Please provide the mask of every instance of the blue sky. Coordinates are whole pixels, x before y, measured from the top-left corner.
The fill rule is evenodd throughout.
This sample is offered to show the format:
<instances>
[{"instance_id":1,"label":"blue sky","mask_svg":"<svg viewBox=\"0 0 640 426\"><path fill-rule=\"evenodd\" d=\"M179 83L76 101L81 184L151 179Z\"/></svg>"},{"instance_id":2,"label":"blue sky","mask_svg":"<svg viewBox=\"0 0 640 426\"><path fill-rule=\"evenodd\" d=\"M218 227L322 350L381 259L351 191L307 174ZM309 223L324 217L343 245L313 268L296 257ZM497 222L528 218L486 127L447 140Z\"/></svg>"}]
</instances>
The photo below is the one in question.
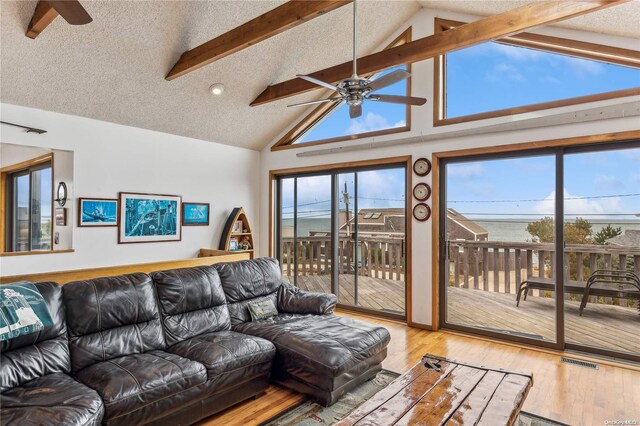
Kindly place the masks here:
<instances>
[{"instance_id":1,"label":"blue sky","mask_svg":"<svg viewBox=\"0 0 640 426\"><path fill-rule=\"evenodd\" d=\"M390 169L362 172L358 172L358 208L375 208L404 207L405 181L405 173L403 168ZM314 176L298 178L298 216L310 218L330 218L331 202L331 176ZM355 184L354 172L339 175L338 180L341 196L339 207L342 209L346 208L342 198L345 182L350 196L350 210L353 211L354 204ZM284 179L283 184L282 198L283 218L292 217L293 211L293 179Z\"/></svg>"},{"instance_id":2,"label":"blue sky","mask_svg":"<svg viewBox=\"0 0 640 426\"><path fill-rule=\"evenodd\" d=\"M446 117L454 117L506 108L631 88L640 86L640 70L530 49L489 42L447 54L447 88Z\"/></svg>"},{"instance_id":3,"label":"blue sky","mask_svg":"<svg viewBox=\"0 0 640 426\"><path fill-rule=\"evenodd\" d=\"M552 155L526 158L484 161L450 164L447 169L448 206L472 218L507 218L540 217L554 214L555 182L555 160ZM640 221L636 214L640 214L640 148L592 153L569 154L565 156L565 213L568 218L582 217L588 219L599 219L614 222L624 220Z\"/></svg>"},{"instance_id":4,"label":"blue sky","mask_svg":"<svg viewBox=\"0 0 640 426\"><path fill-rule=\"evenodd\" d=\"M356 134L397 127L402 127L406 125L406 107L402 105L377 102L369 102L365 101L363 105L363 114L361 118L350 120L348 106L342 105L302 137L295 143L301 143L348 135ZM377 94L406 95L406 80L376 91ZM407 69L403 66L391 69L381 73L381 76L398 69Z\"/></svg>"}]
</instances>

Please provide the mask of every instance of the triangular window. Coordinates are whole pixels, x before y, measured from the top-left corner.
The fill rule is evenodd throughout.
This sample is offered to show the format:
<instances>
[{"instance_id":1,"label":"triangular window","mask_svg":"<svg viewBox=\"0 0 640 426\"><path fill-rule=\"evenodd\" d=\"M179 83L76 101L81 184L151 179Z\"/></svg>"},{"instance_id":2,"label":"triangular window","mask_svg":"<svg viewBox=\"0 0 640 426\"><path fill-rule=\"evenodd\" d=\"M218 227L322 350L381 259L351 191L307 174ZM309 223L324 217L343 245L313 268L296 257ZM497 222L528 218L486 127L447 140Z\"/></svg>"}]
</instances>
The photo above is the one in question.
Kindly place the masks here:
<instances>
[{"instance_id":1,"label":"triangular window","mask_svg":"<svg viewBox=\"0 0 640 426\"><path fill-rule=\"evenodd\" d=\"M363 104L363 113L361 117L356 119L350 119L348 105L324 104L316 107L280 140L274 145L273 150L281 149L295 145L311 145L348 140L401 132L410 130L410 106L370 101ZM380 90L380 93L395 95L410 95L410 78ZM411 28L409 28L391 44L387 48L399 46L411 40ZM376 78L399 69L410 71L410 66L403 65L389 69L377 75L367 77ZM319 99L326 96L318 96Z\"/></svg>"},{"instance_id":2,"label":"triangular window","mask_svg":"<svg viewBox=\"0 0 640 426\"><path fill-rule=\"evenodd\" d=\"M640 63L637 59L637 52L624 49L534 34L520 34L495 42L488 42L451 52L436 60L436 110L435 125L449 124L507 115L620 97L640 94ZM436 30L442 31L463 24L456 22L436 19Z\"/></svg>"}]
</instances>

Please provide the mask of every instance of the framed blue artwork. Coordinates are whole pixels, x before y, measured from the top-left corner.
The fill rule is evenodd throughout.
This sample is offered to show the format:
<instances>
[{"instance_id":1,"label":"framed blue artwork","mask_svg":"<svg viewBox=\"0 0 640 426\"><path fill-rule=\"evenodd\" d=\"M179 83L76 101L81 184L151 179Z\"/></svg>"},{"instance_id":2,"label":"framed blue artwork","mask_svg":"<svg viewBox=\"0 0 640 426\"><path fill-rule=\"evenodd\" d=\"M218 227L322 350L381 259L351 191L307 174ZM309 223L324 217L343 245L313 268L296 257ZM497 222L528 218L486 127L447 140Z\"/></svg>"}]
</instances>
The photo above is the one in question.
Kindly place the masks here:
<instances>
[{"instance_id":1,"label":"framed blue artwork","mask_svg":"<svg viewBox=\"0 0 640 426\"><path fill-rule=\"evenodd\" d=\"M87 198L79 198L78 221L78 226L83 227L94 227L117 226L118 210L118 199Z\"/></svg>"},{"instance_id":2,"label":"framed blue artwork","mask_svg":"<svg viewBox=\"0 0 640 426\"><path fill-rule=\"evenodd\" d=\"M182 226L209 226L209 217L210 203L204 203L184 202L183 205Z\"/></svg>"},{"instance_id":3,"label":"framed blue artwork","mask_svg":"<svg viewBox=\"0 0 640 426\"><path fill-rule=\"evenodd\" d=\"M180 196L153 194L131 193L120 192L119 201L119 222L118 243L131 243L177 241L181 240L181 223L182 204Z\"/></svg>"}]
</instances>

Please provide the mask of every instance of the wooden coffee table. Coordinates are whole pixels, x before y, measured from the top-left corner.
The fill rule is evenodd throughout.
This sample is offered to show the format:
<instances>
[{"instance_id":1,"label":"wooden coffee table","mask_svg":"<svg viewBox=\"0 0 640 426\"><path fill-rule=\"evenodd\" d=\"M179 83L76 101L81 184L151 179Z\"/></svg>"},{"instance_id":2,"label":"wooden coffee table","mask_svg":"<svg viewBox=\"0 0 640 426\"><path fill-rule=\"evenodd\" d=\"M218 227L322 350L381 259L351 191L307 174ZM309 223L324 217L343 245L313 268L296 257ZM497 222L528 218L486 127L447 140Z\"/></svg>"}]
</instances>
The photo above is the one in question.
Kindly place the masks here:
<instances>
[{"instance_id":1,"label":"wooden coffee table","mask_svg":"<svg viewBox=\"0 0 640 426\"><path fill-rule=\"evenodd\" d=\"M511 426L515 422L533 381L532 374L517 373L480 366L473 366L439 357L427 355L414 367L368 400L337 424L341 426L352 425L461 425Z\"/></svg>"}]
</instances>

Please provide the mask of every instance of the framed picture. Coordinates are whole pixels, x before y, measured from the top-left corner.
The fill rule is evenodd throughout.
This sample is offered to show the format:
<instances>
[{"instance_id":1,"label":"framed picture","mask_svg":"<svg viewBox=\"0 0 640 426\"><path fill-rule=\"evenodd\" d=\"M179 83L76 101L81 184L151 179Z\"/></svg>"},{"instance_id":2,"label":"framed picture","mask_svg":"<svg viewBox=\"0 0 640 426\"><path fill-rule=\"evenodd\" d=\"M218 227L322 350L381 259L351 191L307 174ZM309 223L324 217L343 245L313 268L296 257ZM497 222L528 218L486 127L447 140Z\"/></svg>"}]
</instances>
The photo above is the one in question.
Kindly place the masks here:
<instances>
[{"instance_id":1,"label":"framed picture","mask_svg":"<svg viewBox=\"0 0 640 426\"><path fill-rule=\"evenodd\" d=\"M182 209L180 196L121 192L119 196L119 210L118 221L119 225L118 238L118 243L131 243L181 241L181 221Z\"/></svg>"},{"instance_id":2,"label":"framed picture","mask_svg":"<svg viewBox=\"0 0 640 426\"><path fill-rule=\"evenodd\" d=\"M236 238L231 238L229 241L229 251L233 251L238 250L238 239Z\"/></svg>"},{"instance_id":3,"label":"framed picture","mask_svg":"<svg viewBox=\"0 0 640 426\"><path fill-rule=\"evenodd\" d=\"M210 203L197 203L185 202L181 205L183 206L182 215L182 226L209 226L209 213Z\"/></svg>"},{"instance_id":4,"label":"framed picture","mask_svg":"<svg viewBox=\"0 0 640 426\"><path fill-rule=\"evenodd\" d=\"M67 224L67 209L65 208L55 208L55 225L58 226L66 226Z\"/></svg>"},{"instance_id":5,"label":"framed picture","mask_svg":"<svg viewBox=\"0 0 640 426\"><path fill-rule=\"evenodd\" d=\"M232 231L233 234L238 234L243 233L243 224L242 220L239 220L235 221Z\"/></svg>"},{"instance_id":6,"label":"framed picture","mask_svg":"<svg viewBox=\"0 0 640 426\"><path fill-rule=\"evenodd\" d=\"M118 199L87 198L79 198L78 219L78 226L83 227L100 227L117 226L118 208Z\"/></svg>"}]
</instances>

